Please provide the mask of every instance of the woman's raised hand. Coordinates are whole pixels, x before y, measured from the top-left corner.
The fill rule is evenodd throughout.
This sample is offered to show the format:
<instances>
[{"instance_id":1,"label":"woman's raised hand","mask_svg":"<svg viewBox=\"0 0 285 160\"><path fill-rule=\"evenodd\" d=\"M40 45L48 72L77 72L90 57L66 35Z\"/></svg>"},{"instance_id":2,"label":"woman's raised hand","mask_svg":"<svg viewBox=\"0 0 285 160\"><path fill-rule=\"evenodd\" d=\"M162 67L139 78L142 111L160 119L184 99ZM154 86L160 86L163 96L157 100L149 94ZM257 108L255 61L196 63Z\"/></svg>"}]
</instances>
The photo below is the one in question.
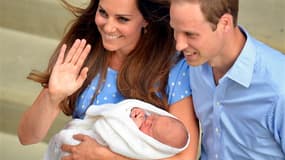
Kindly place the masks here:
<instances>
[{"instance_id":1,"label":"woman's raised hand","mask_svg":"<svg viewBox=\"0 0 285 160\"><path fill-rule=\"evenodd\" d=\"M59 102L61 101L68 96L72 95L73 93L81 87L87 76L88 68L86 67L81 68L87 56L91 49L91 45L87 44L85 39L81 40L77 39L72 46L68 52L66 54L66 48L67 48L65 44L62 46L57 60L50 77L48 87L51 98L54 102Z\"/></svg>"}]
</instances>

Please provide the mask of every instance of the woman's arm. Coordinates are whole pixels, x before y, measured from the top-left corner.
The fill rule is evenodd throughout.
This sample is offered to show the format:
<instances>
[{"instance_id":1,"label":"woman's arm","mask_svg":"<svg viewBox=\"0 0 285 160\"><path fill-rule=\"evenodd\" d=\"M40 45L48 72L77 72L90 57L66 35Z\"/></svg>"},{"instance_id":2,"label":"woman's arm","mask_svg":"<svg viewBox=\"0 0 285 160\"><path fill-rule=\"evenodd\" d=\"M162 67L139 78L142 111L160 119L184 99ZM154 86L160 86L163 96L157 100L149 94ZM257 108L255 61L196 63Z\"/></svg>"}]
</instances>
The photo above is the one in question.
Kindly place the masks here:
<instances>
[{"instance_id":1,"label":"woman's arm","mask_svg":"<svg viewBox=\"0 0 285 160\"><path fill-rule=\"evenodd\" d=\"M87 56L92 46L86 44L86 40L76 40L71 48L65 58L66 45L62 46L59 56L53 69L49 81L48 88L44 88L30 108L24 113L20 121L18 131L18 135L19 139L22 144L31 144L36 143L40 141L44 138L48 131L50 127L60 112L59 104L65 97L69 96L77 90L83 83L87 76L88 69L86 67L81 70L83 63Z\"/></svg>"},{"instance_id":2,"label":"woman's arm","mask_svg":"<svg viewBox=\"0 0 285 160\"><path fill-rule=\"evenodd\" d=\"M19 127L18 130L18 136L21 143L22 144L31 144L36 143L40 141L44 138L48 131L48 130L60 112L60 110L58 106L59 103L55 102L53 102L50 98L48 91L48 89L44 88L33 104L23 115L20 121Z\"/></svg>"},{"instance_id":3,"label":"woman's arm","mask_svg":"<svg viewBox=\"0 0 285 160\"><path fill-rule=\"evenodd\" d=\"M190 96L179 101L170 106L169 112L174 115L180 120L182 121L188 130L190 135L190 143L188 147L182 152L172 157L165 159L166 160L196 160L197 158L198 151L199 147L199 124L194 112L194 107L192 101L192 97Z\"/></svg>"}]
</instances>

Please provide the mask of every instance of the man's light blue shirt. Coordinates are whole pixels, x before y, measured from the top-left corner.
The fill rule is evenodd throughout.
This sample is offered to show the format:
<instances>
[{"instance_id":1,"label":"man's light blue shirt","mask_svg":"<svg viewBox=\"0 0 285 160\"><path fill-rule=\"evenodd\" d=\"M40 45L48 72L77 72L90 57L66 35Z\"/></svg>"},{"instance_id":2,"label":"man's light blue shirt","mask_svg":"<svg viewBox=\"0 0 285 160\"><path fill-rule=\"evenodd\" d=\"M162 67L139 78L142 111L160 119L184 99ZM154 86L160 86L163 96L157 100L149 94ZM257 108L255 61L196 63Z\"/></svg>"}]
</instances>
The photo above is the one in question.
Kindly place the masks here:
<instances>
[{"instance_id":1,"label":"man's light blue shirt","mask_svg":"<svg viewBox=\"0 0 285 160\"><path fill-rule=\"evenodd\" d=\"M227 73L219 80L219 84L216 86L213 78L212 68L207 64L190 68L190 81L196 114L201 123L202 131L202 141L201 160L213 160L217 159L226 160L285 160L285 55L252 38L245 30L241 28L246 36L246 43L239 57Z\"/></svg>"}]
</instances>

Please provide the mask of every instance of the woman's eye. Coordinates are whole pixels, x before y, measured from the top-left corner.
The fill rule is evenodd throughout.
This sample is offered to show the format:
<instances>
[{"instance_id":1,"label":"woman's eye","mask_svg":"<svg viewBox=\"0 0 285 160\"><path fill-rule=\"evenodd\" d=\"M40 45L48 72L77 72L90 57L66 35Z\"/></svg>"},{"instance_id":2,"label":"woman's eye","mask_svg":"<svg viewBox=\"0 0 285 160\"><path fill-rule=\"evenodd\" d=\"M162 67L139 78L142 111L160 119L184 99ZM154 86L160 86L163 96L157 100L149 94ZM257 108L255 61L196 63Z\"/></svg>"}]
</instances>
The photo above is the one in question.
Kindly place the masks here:
<instances>
[{"instance_id":1,"label":"woman's eye","mask_svg":"<svg viewBox=\"0 0 285 160\"><path fill-rule=\"evenodd\" d=\"M123 23L125 23L129 21L129 19L124 17L118 17L118 20Z\"/></svg>"},{"instance_id":2,"label":"woman's eye","mask_svg":"<svg viewBox=\"0 0 285 160\"><path fill-rule=\"evenodd\" d=\"M98 11L101 16L103 17L107 17L108 16L106 12L104 11L106 10L100 9Z\"/></svg>"}]
</instances>

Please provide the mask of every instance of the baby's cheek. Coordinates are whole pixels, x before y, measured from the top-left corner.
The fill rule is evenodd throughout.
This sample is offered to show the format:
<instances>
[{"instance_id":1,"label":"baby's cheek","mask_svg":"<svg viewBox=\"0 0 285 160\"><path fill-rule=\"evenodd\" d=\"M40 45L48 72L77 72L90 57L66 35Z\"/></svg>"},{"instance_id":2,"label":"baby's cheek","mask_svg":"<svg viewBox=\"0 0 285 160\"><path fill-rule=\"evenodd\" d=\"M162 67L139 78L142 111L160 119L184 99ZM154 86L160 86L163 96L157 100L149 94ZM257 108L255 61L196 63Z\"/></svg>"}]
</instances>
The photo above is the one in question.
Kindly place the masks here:
<instances>
[{"instance_id":1,"label":"baby's cheek","mask_svg":"<svg viewBox=\"0 0 285 160\"><path fill-rule=\"evenodd\" d=\"M153 136L152 132L151 127L149 124L145 123L144 122L141 126L140 130L144 133L152 137Z\"/></svg>"}]
</instances>

